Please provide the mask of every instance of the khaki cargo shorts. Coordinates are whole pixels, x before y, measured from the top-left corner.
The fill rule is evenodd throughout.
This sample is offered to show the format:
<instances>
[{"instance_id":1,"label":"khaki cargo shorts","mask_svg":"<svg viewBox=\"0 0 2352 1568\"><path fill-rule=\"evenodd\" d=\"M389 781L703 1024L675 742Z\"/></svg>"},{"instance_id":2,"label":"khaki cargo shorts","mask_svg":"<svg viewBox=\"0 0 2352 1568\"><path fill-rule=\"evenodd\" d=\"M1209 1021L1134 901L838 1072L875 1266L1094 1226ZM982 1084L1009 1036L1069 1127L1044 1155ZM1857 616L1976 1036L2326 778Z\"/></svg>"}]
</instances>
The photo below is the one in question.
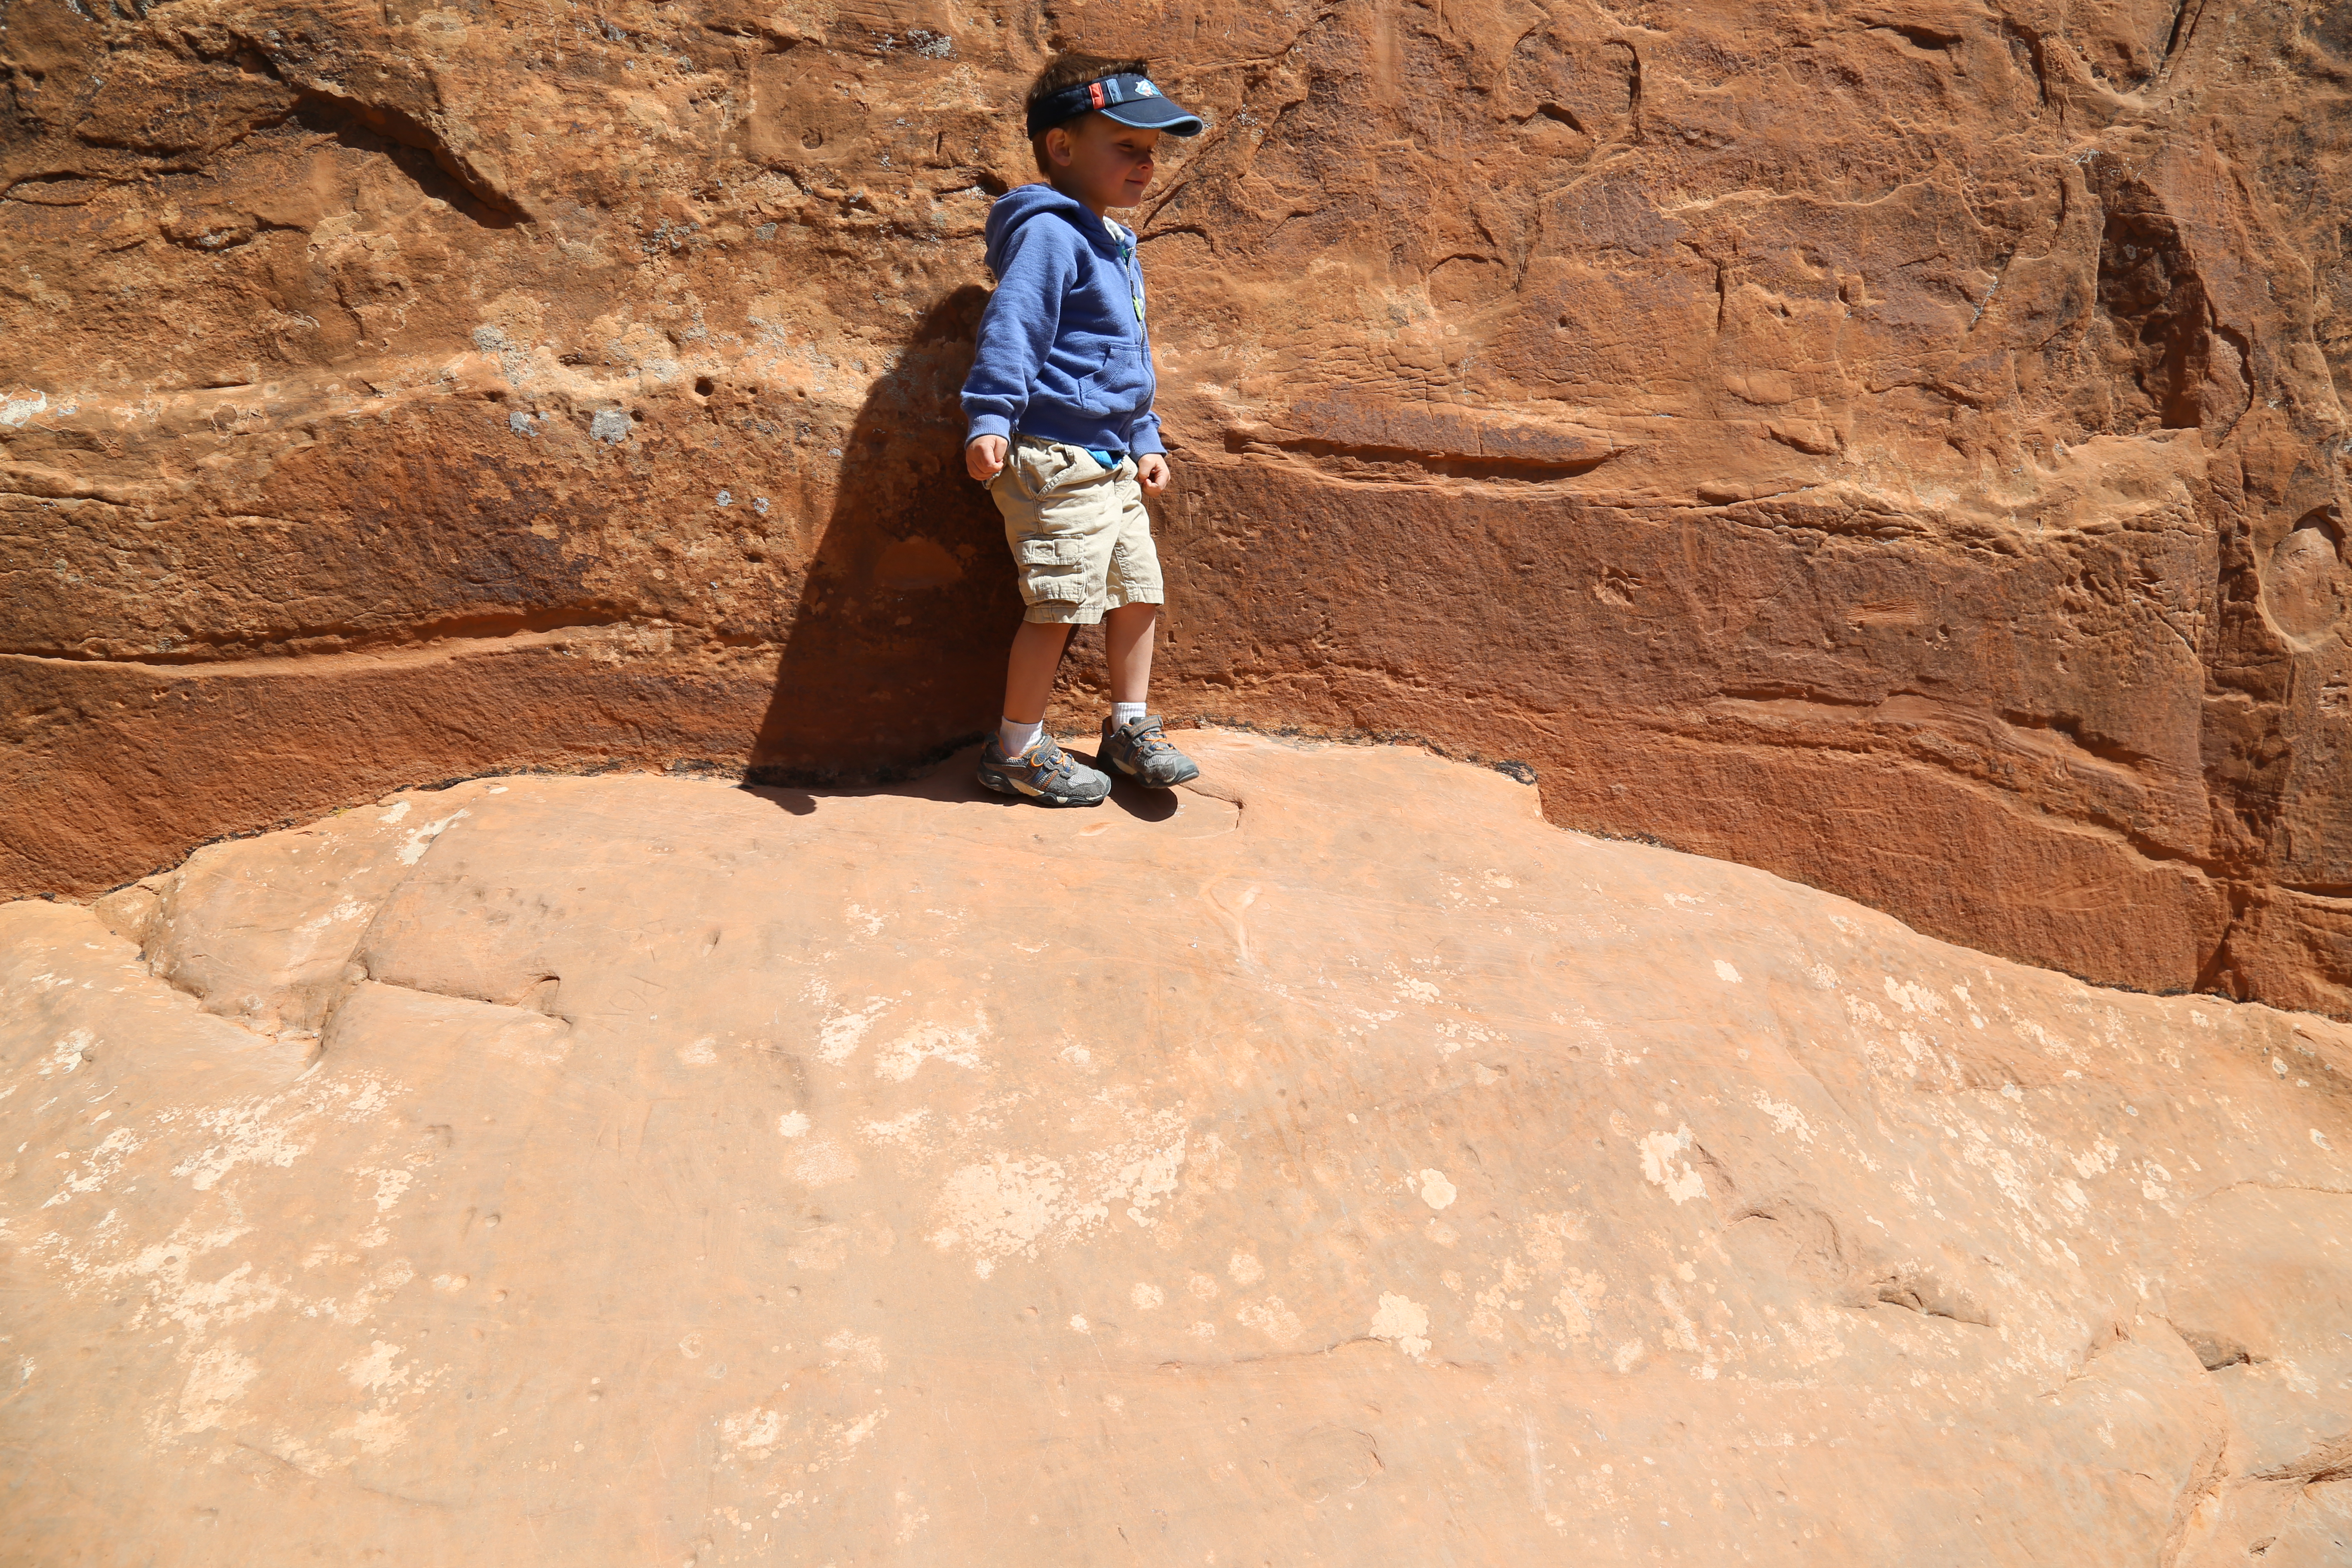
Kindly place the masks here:
<instances>
[{"instance_id":1,"label":"khaki cargo shorts","mask_svg":"<svg viewBox=\"0 0 2352 1568\"><path fill-rule=\"evenodd\" d=\"M1005 464L988 488L1003 517L1029 622L1089 625L1099 623L1108 611L1131 604L1163 604L1164 593L1160 564L1132 456L1108 469L1082 447L1018 435L1008 448Z\"/></svg>"}]
</instances>

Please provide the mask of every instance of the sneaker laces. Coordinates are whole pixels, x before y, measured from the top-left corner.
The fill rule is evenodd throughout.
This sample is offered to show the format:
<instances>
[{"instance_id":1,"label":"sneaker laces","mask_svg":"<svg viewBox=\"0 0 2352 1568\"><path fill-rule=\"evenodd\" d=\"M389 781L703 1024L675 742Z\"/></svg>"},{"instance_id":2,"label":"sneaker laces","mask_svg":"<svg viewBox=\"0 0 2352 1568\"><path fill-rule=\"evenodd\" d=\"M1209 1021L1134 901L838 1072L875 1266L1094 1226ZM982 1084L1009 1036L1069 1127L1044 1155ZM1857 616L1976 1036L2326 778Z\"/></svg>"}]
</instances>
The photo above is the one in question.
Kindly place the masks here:
<instances>
[{"instance_id":1,"label":"sneaker laces","mask_svg":"<svg viewBox=\"0 0 2352 1568\"><path fill-rule=\"evenodd\" d=\"M1040 770L1039 783L1049 785L1067 782L1074 763L1070 756L1052 737L1042 737L1020 759L1028 766Z\"/></svg>"}]
</instances>

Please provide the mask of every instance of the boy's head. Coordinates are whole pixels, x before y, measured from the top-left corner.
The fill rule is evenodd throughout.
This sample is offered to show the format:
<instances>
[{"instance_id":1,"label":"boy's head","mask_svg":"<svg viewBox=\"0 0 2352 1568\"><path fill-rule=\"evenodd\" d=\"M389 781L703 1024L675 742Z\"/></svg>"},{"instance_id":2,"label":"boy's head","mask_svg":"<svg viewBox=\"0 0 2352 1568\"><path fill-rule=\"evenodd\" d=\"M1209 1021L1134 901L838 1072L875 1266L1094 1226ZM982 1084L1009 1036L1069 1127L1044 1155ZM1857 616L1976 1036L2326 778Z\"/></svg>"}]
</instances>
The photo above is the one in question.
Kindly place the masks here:
<instances>
[{"instance_id":1,"label":"boy's head","mask_svg":"<svg viewBox=\"0 0 2352 1568\"><path fill-rule=\"evenodd\" d=\"M1057 188L1097 211L1134 205L1150 182L1160 135L1192 136L1203 129L1202 121L1168 100L1149 79L1147 62L1064 52L1050 62L1034 81L1025 100L1027 128L1038 170Z\"/></svg>"}]
</instances>

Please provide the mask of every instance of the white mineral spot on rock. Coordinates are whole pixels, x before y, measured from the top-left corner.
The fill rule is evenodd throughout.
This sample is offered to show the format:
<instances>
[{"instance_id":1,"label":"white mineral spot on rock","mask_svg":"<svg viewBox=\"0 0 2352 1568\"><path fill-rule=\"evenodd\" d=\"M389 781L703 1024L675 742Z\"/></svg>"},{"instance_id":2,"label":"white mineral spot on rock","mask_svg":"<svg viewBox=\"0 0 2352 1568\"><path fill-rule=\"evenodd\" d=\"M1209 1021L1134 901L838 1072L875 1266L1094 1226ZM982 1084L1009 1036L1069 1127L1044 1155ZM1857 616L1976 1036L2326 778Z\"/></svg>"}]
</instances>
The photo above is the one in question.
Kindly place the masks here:
<instances>
[{"instance_id":1,"label":"white mineral spot on rock","mask_svg":"<svg viewBox=\"0 0 2352 1568\"><path fill-rule=\"evenodd\" d=\"M858 1163L849 1151L833 1139L820 1137L808 1143L790 1165L791 1175L803 1184L812 1187L835 1185L854 1179L859 1173Z\"/></svg>"},{"instance_id":2,"label":"white mineral spot on rock","mask_svg":"<svg viewBox=\"0 0 2352 1568\"><path fill-rule=\"evenodd\" d=\"M1814 1135L1811 1125L1799 1108L1792 1104L1774 1100L1760 1088L1755 1091L1753 1103L1769 1117L1779 1131L1794 1135L1802 1142L1811 1143Z\"/></svg>"},{"instance_id":3,"label":"white mineral spot on rock","mask_svg":"<svg viewBox=\"0 0 2352 1568\"><path fill-rule=\"evenodd\" d=\"M432 841L458 818L470 815L467 811L461 810L447 816L409 831L396 854L401 864L413 866L423 857Z\"/></svg>"},{"instance_id":4,"label":"white mineral spot on rock","mask_svg":"<svg viewBox=\"0 0 2352 1568\"><path fill-rule=\"evenodd\" d=\"M1164 1303L1164 1294L1159 1286L1146 1282L1138 1282L1130 1292L1130 1300L1139 1310L1150 1310L1158 1308Z\"/></svg>"},{"instance_id":5,"label":"white mineral spot on rock","mask_svg":"<svg viewBox=\"0 0 2352 1568\"><path fill-rule=\"evenodd\" d=\"M928 1109L919 1107L894 1118L868 1121L861 1125L860 1133L869 1142L907 1145L915 1142L930 1113Z\"/></svg>"},{"instance_id":6,"label":"white mineral spot on rock","mask_svg":"<svg viewBox=\"0 0 2352 1568\"><path fill-rule=\"evenodd\" d=\"M1693 1144L1693 1137L1686 1124L1674 1132L1650 1131L1638 1142L1644 1178L1662 1188L1677 1205L1706 1194L1704 1181L1682 1156Z\"/></svg>"},{"instance_id":7,"label":"white mineral spot on rock","mask_svg":"<svg viewBox=\"0 0 2352 1568\"><path fill-rule=\"evenodd\" d=\"M393 1363L403 1352L404 1347L381 1341L373 1341L365 1354L348 1363L341 1369L352 1384L373 1392L407 1382L409 1374L406 1369L394 1367Z\"/></svg>"},{"instance_id":8,"label":"white mineral spot on rock","mask_svg":"<svg viewBox=\"0 0 2352 1568\"><path fill-rule=\"evenodd\" d=\"M1719 979L1731 984L1740 984L1743 979L1738 970L1731 963L1724 960L1716 959L1713 965L1716 973Z\"/></svg>"},{"instance_id":9,"label":"white mineral spot on rock","mask_svg":"<svg viewBox=\"0 0 2352 1568\"><path fill-rule=\"evenodd\" d=\"M1236 1308L1234 1315L1236 1321L1264 1334L1277 1343L1287 1343L1297 1339L1304 1331L1304 1325L1297 1313L1278 1296L1269 1296L1261 1300L1245 1302Z\"/></svg>"},{"instance_id":10,"label":"white mineral spot on rock","mask_svg":"<svg viewBox=\"0 0 2352 1568\"><path fill-rule=\"evenodd\" d=\"M1066 1186L1066 1173L1060 1163L1046 1160L1015 1160L1001 1155L986 1162L964 1166L949 1176L940 1204L954 1237L971 1246L983 1258L992 1258L1027 1248L1054 1224L1056 1205Z\"/></svg>"},{"instance_id":11,"label":"white mineral spot on rock","mask_svg":"<svg viewBox=\"0 0 2352 1568\"><path fill-rule=\"evenodd\" d=\"M780 1136L789 1139L796 1139L803 1136L809 1131L811 1124L810 1119L805 1112L795 1110L781 1114L777 1121L776 1130Z\"/></svg>"},{"instance_id":12,"label":"white mineral spot on rock","mask_svg":"<svg viewBox=\"0 0 2352 1568\"><path fill-rule=\"evenodd\" d=\"M1418 1360L1431 1349L1428 1335L1429 1319L1426 1308L1402 1295L1383 1292L1370 1324L1371 1337L1391 1342L1404 1353Z\"/></svg>"},{"instance_id":13,"label":"white mineral spot on rock","mask_svg":"<svg viewBox=\"0 0 2352 1568\"><path fill-rule=\"evenodd\" d=\"M404 1169L361 1171L358 1174L375 1177L374 1205L379 1213L389 1211L396 1205L415 1179L414 1173Z\"/></svg>"},{"instance_id":14,"label":"white mineral spot on rock","mask_svg":"<svg viewBox=\"0 0 2352 1568\"><path fill-rule=\"evenodd\" d=\"M875 1074L898 1083L911 1079L926 1060L936 1060L968 1068L977 1068L982 1064L978 1047L990 1037L990 1026L985 1013L976 1013L972 1023L958 1029L932 1023L919 1026L877 1050Z\"/></svg>"},{"instance_id":15,"label":"white mineral spot on rock","mask_svg":"<svg viewBox=\"0 0 2352 1568\"><path fill-rule=\"evenodd\" d=\"M410 1436L411 1423L409 1418L380 1402L376 1406L358 1413L349 1425L337 1428L331 1436L334 1438L351 1444L368 1456L380 1457L393 1452L404 1445Z\"/></svg>"},{"instance_id":16,"label":"white mineral spot on rock","mask_svg":"<svg viewBox=\"0 0 2352 1568\"><path fill-rule=\"evenodd\" d=\"M853 1054L874 1022L890 1005L887 998L873 998L861 1010L835 1013L820 1026L818 1058L828 1063L840 1063Z\"/></svg>"},{"instance_id":17,"label":"white mineral spot on rock","mask_svg":"<svg viewBox=\"0 0 2352 1568\"><path fill-rule=\"evenodd\" d=\"M1423 1169L1419 1173L1419 1195L1432 1209L1442 1210L1454 1203L1457 1194L1455 1187L1442 1172L1434 1169Z\"/></svg>"},{"instance_id":18,"label":"white mineral spot on rock","mask_svg":"<svg viewBox=\"0 0 2352 1568\"><path fill-rule=\"evenodd\" d=\"M1234 1251L1229 1258L1227 1266L1228 1276L1237 1284L1245 1287L1255 1283L1265 1276L1264 1266L1254 1252Z\"/></svg>"},{"instance_id":19,"label":"white mineral spot on rock","mask_svg":"<svg viewBox=\"0 0 2352 1568\"><path fill-rule=\"evenodd\" d=\"M758 1457L773 1448L782 1436L786 1418L781 1411L755 1406L747 1410L728 1415L720 1422L720 1438L739 1454Z\"/></svg>"}]
</instances>

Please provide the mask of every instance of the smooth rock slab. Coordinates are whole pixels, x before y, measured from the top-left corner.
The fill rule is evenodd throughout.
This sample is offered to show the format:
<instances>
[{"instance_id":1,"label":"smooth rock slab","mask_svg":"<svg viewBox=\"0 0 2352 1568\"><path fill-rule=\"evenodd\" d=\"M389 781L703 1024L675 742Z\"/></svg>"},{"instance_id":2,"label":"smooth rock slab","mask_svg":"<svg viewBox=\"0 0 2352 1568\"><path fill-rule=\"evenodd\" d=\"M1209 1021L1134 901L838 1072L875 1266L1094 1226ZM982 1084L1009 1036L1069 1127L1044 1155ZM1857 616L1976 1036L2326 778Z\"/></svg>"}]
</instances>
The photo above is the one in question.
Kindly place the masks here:
<instances>
[{"instance_id":1,"label":"smooth rock slab","mask_svg":"<svg viewBox=\"0 0 2352 1568\"><path fill-rule=\"evenodd\" d=\"M103 907L0 905L0 1124L8 1318L0 1373L12 1560L49 1563L2340 1563L2352 1536L2352 1037L2340 1025L2252 1005L2110 993L1926 940L1883 915L1741 867L1557 831L1511 779L1405 750L1310 749L1203 731L1199 788L1064 813L974 799L963 760L901 791L824 795L644 776L478 781L207 851Z\"/></svg>"}]
</instances>

